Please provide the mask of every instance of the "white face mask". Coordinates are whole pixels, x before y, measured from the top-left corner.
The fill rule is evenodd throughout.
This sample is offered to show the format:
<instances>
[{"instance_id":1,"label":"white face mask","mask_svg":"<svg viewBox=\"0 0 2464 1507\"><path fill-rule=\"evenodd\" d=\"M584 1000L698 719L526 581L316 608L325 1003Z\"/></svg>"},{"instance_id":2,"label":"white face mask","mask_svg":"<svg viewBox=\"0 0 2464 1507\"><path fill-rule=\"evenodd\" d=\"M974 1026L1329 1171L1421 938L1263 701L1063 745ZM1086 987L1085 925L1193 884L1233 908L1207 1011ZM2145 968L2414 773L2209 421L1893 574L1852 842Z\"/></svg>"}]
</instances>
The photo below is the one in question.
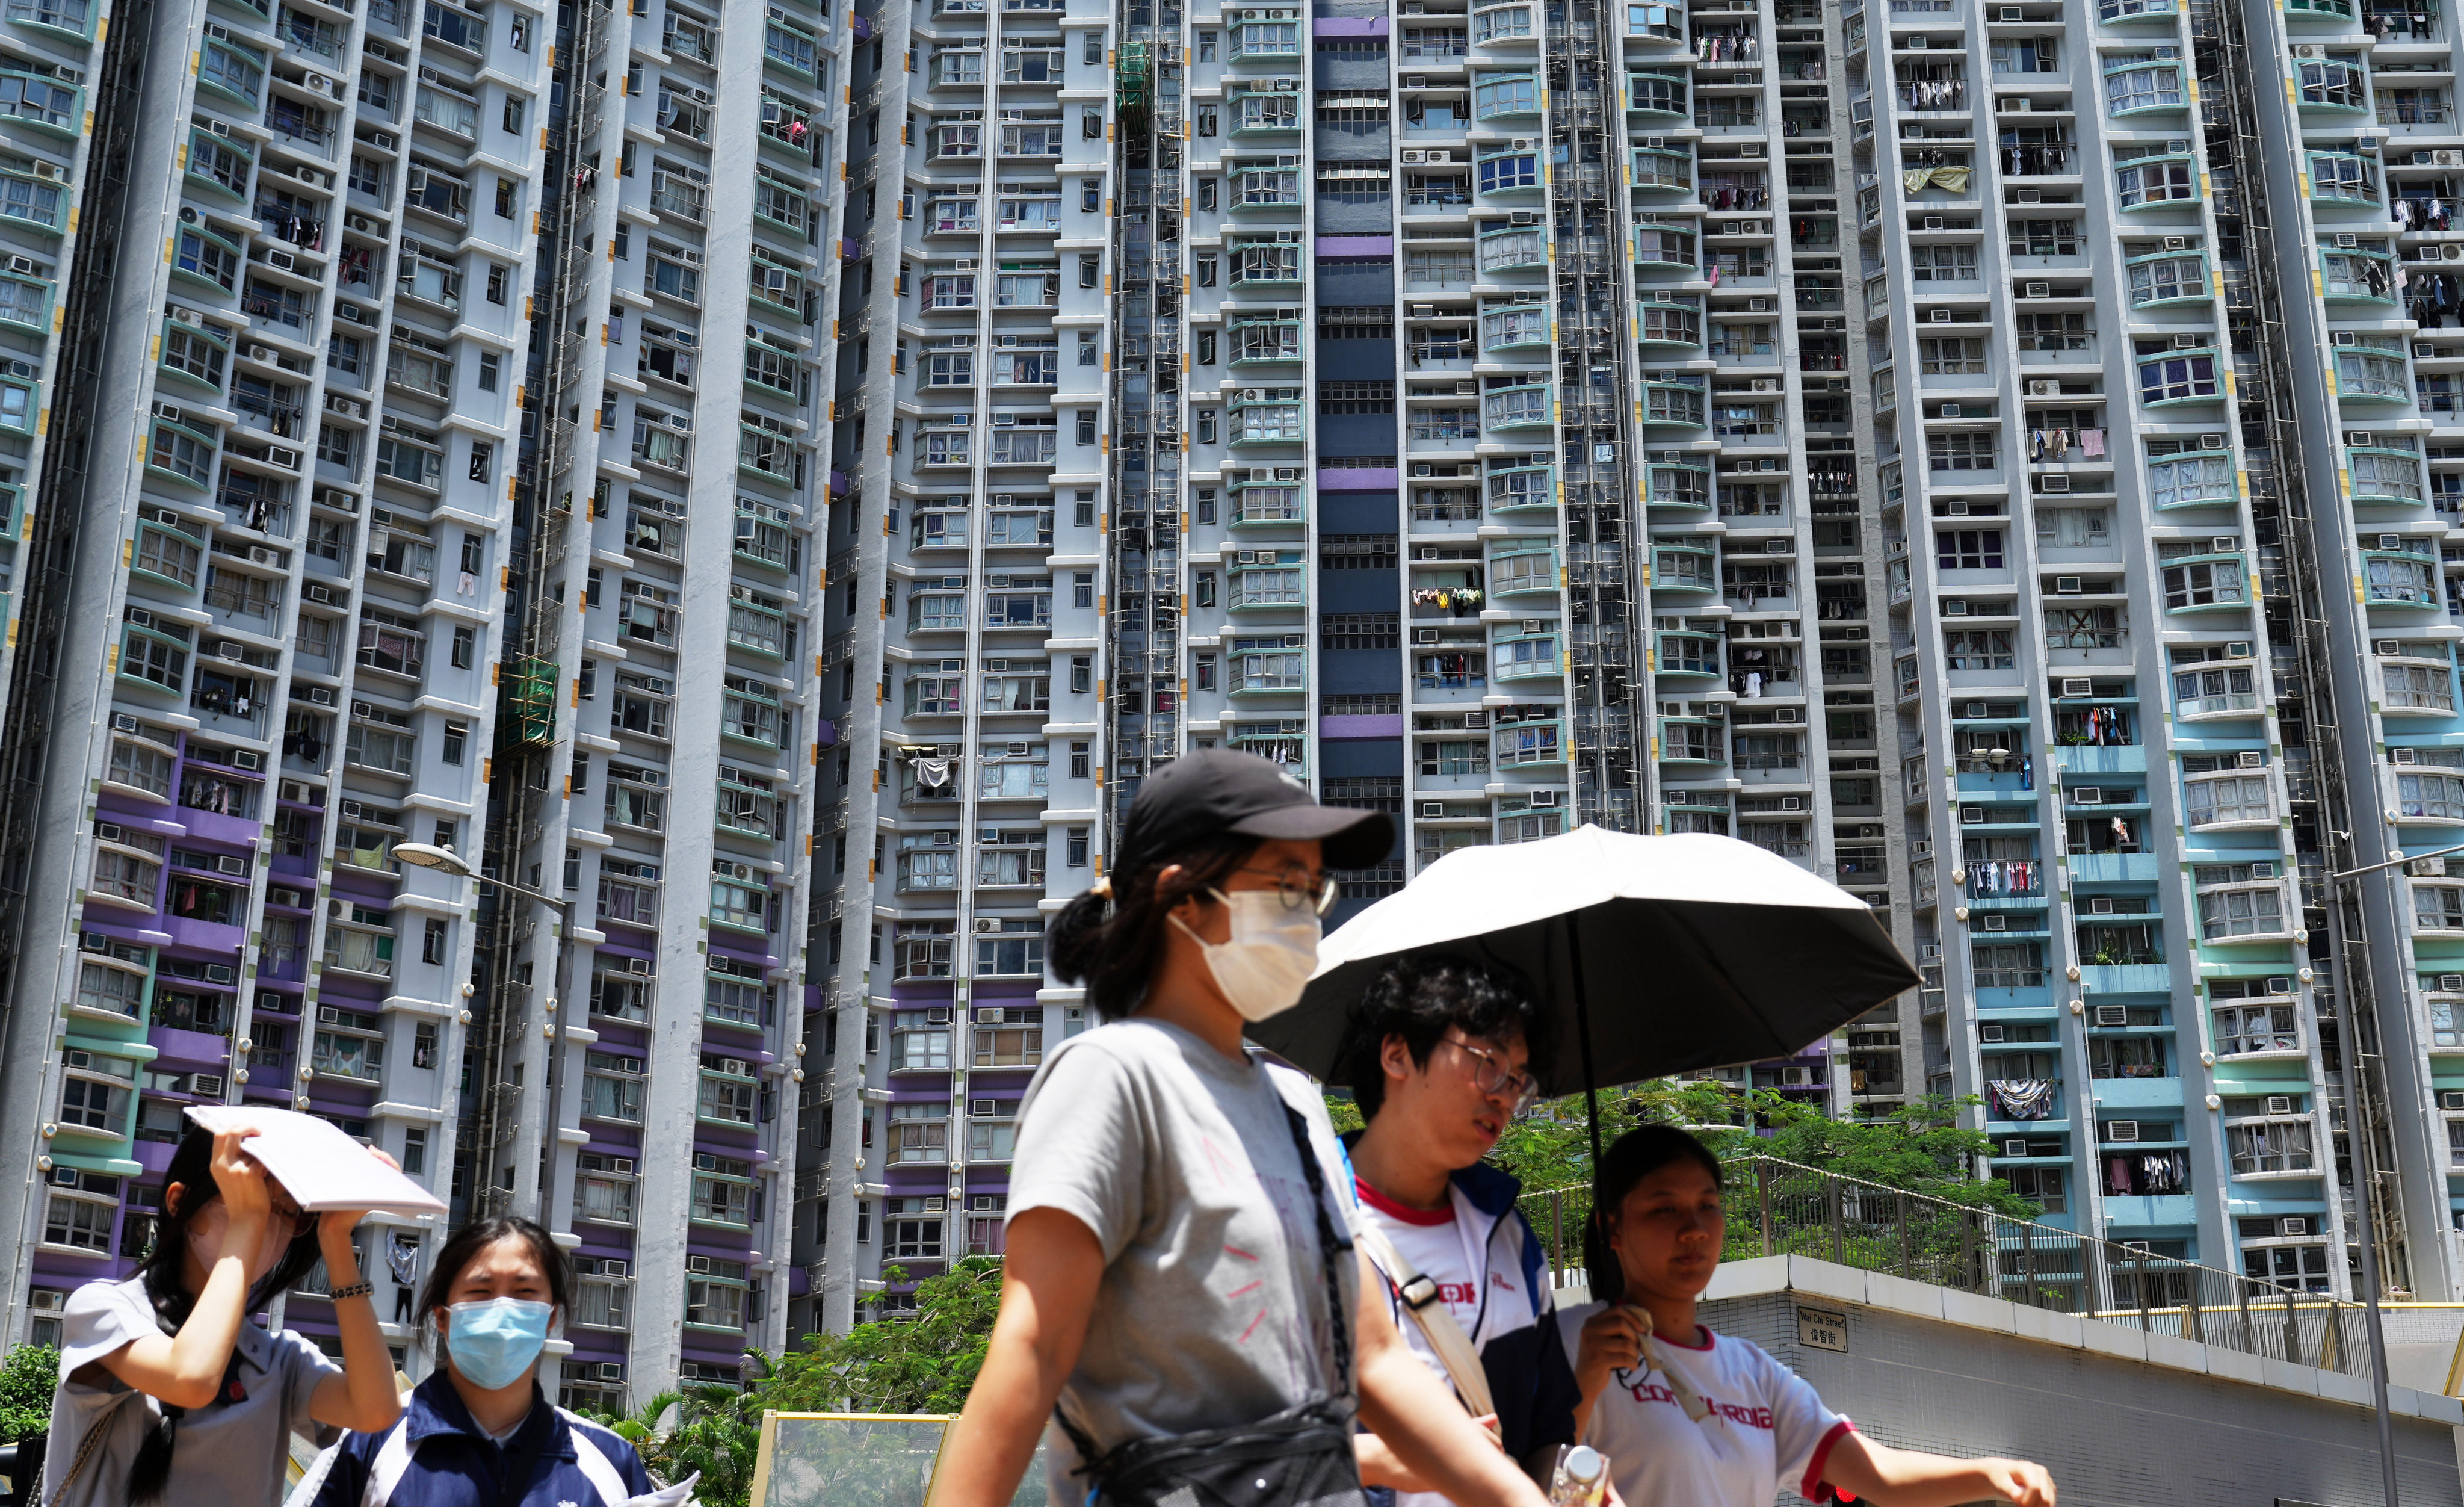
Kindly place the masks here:
<instances>
[{"instance_id":1,"label":"white face mask","mask_svg":"<svg viewBox=\"0 0 2464 1507\"><path fill-rule=\"evenodd\" d=\"M1276 1015L1295 1005L1316 965L1316 951L1321 933L1319 919L1309 907L1288 907L1278 890L1247 890L1230 893L1208 891L1230 910L1230 941L1208 943L1176 916L1171 919L1201 947L1221 991L1244 1020L1255 1023Z\"/></svg>"}]
</instances>

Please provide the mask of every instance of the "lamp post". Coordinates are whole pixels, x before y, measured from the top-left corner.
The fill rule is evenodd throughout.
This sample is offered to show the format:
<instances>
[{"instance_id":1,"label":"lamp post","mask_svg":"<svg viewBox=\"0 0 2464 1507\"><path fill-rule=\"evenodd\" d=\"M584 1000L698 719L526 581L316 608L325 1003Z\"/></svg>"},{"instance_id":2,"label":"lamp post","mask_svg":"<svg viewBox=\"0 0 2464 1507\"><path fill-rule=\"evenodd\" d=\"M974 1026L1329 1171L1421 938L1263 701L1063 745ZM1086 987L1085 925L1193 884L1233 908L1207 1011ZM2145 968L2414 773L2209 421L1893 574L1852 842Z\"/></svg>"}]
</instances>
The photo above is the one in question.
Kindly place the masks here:
<instances>
[{"instance_id":1,"label":"lamp post","mask_svg":"<svg viewBox=\"0 0 2464 1507\"><path fill-rule=\"evenodd\" d=\"M551 1053L547 1070L546 1138L550 1152L542 1168L537 1216L541 1226L551 1226L557 1167L560 1160L561 1115L563 1081L561 1067L566 1039L566 1001L570 973L573 906L572 901L483 874L451 849L423 843L398 843L390 850L395 857L413 866L470 879L553 909L557 917L558 932L554 969L554 990L548 1003L551 1013Z\"/></svg>"}]
</instances>

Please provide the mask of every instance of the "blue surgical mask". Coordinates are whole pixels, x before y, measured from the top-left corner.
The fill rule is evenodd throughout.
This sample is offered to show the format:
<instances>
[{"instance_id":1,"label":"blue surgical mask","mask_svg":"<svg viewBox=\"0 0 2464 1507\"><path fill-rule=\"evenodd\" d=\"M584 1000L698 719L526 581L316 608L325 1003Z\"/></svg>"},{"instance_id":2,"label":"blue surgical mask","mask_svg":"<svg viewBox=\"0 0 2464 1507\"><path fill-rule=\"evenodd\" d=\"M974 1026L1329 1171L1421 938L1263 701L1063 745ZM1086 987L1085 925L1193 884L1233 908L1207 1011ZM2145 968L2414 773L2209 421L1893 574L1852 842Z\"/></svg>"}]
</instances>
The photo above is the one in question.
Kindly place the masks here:
<instances>
[{"instance_id":1,"label":"blue surgical mask","mask_svg":"<svg viewBox=\"0 0 2464 1507\"><path fill-rule=\"evenodd\" d=\"M490 1300L449 1304L448 1347L454 1365L469 1382L486 1390L499 1390L521 1381L542 1350L554 1310L551 1303L498 1296Z\"/></svg>"}]
</instances>

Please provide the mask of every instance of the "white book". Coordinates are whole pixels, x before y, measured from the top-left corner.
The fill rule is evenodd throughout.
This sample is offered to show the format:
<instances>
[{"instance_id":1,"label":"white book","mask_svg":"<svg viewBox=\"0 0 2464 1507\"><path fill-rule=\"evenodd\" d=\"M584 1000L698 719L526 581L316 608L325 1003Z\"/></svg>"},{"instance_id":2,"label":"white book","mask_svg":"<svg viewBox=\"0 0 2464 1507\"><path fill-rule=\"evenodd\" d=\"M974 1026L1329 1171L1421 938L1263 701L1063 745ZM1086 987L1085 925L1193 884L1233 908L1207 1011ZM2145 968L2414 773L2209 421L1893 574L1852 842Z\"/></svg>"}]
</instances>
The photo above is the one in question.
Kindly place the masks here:
<instances>
[{"instance_id":1,"label":"white book","mask_svg":"<svg viewBox=\"0 0 2464 1507\"><path fill-rule=\"evenodd\" d=\"M208 1131L256 1130L244 1146L304 1211L364 1209L418 1214L445 1212L449 1206L327 1120L309 1114L254 1105L189 1105L187 1116Z\"/></svg>"}]
</instances>

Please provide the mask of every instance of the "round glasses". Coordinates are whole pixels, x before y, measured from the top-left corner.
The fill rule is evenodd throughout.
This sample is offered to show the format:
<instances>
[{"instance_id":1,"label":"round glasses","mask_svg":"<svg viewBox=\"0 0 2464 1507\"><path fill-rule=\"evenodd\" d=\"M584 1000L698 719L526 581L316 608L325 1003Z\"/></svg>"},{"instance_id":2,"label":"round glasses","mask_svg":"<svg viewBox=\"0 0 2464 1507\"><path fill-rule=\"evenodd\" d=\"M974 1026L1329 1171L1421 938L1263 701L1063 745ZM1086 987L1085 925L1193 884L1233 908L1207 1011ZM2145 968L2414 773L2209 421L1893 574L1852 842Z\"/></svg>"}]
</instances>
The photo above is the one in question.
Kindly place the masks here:
<instances>
[{"instance_id":1,"label":"round glasses","mask_svg":"<svg viewBox=\"0 0 2464 1507\"><path fill-rule=\"evenodd\" d=\"M1330 911L1339 895L1339 885L1331 875L1313 875L1306 867L1296 865L1281 871L1242 869L1235 872L1277 879L1276 889L1287 910L1311 909L1321 918Z\"/></svg>"},{"instance_id":2,"label":"round glasses","mask_svg":"<svg viewBox=\"0 0 2464 1507\"><path fill-rule=\"evenodd\" d=\"M1508 1100L1510 1112L1519 1112L1539 1097L1538 1084L1529 1074L1512 1069L1495 1053L1455 1037L1443 1038L1473 1060L1470 1071L1473 1084L1484 1096Z\"/></svg>"}]
</instances>

